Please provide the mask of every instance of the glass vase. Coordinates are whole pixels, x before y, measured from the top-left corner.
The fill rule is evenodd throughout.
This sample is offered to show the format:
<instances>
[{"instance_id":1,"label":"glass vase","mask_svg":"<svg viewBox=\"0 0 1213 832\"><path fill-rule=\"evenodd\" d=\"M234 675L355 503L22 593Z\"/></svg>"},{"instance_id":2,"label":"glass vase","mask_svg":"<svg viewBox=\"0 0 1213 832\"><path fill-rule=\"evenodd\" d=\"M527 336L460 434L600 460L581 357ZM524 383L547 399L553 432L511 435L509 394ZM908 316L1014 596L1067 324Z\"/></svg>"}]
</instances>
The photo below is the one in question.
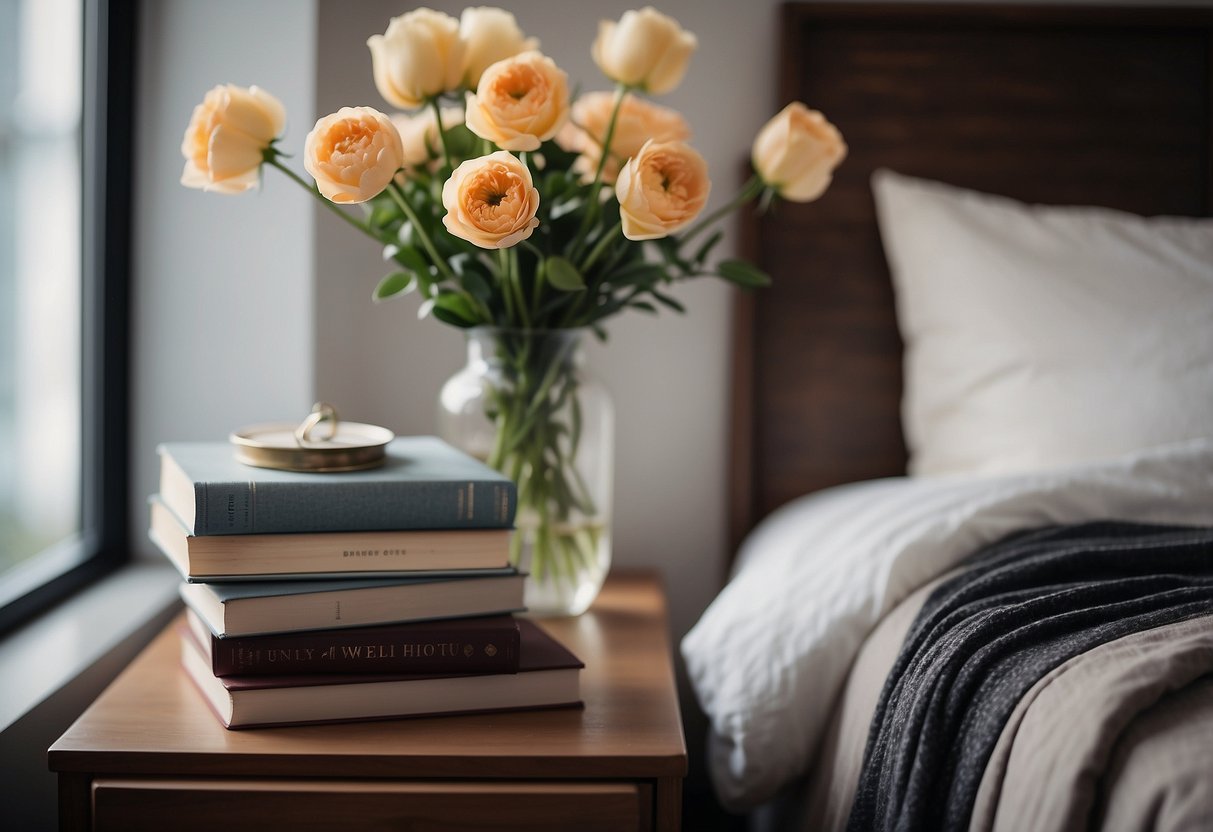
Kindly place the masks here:
<instances>
[{"instance_id":1,"label":"glass vase","mask_svg":"<svg viewBox=\"0 0 1213 832\"><path fill-rule=\"evenodd\" d=\"M613 481L613 406L606 390L586 372L583 347L586 330L526 330L483 327L467 330L467 364L446 382L440 394L439 431L445 440L509 476L518 486L518 507L510 561L526 574L526 607L534 616L576 615L585 611L598 593L609 569L611 554L610 516Z\"/></svg>"}]
</instances>

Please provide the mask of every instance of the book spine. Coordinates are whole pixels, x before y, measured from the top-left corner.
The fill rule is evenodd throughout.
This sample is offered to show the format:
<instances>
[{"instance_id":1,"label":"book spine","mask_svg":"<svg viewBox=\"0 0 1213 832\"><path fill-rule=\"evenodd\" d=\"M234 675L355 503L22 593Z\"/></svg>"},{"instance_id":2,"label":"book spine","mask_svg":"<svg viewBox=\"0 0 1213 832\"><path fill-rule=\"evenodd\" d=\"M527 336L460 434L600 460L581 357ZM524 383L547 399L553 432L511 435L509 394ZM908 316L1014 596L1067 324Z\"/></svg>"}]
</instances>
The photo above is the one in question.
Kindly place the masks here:
<instances>
[{"instance_id":1,"label":"book spine","mask_svg":"<svg viewBox=\"0 0 1213 832\"><path fill-rule=\"evenodd\" d=\"M230 483L199 483L195 485L196 510L194 535L243 534L252 533L254 524L253 509L254 488L252 482L234 482Z\"/></svg>"},{"instance_id":2,"label":"book spine","mask_svg":"<svg viewBox=\"0 0 1213 832\"><path fill-rule=\"evenodd\" d=\"M516 626L497 627L480 630L446 630L435 628L370 634L353 631L322 631L268 636L225 638L212 637L212 670L216 676L267 675L401 673L434 674L442 673L497 674L518 672L519 662L519 632Z\"/></svg>"},{"instance_id":3,"label":"book spine","mask_svg":"<svg viewBox=\"0 0 1213 832\"><path fill-rule=\"evenodd\" d=\"M450 529L493 529L512 528L516 507L516 489L514 483L504 480L423 483L411 482L347 483L336 473L331 479L306 484L262 482L197 483L195 489L197 511L194 535L211 535L354 531Z\"/></svg>"}]
</instances>

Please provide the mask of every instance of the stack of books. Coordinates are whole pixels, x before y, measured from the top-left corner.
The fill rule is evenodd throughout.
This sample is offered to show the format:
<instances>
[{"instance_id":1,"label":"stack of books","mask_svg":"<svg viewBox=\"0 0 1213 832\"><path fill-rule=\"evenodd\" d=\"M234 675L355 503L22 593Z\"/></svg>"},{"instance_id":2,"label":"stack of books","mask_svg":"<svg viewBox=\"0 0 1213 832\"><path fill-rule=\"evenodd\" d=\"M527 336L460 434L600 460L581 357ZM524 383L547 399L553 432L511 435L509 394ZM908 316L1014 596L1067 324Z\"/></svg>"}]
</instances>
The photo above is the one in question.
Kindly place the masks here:
<instances>
[{"instance_id":1,"label":"stack of books","mask_svg":"<svg viewBox=\"0 0 1213 832\"><path fill-rule=\"evenodd\" d=\"M181 573L188 626L181 631L183 667L227 728L579 705L579 660L532 622L511 615L523 607L523 577L508 565L516 496L513 482L434 437L401 437L389 444L384 465L370 470L339 473L303 473L250 467L235 461L231 445L219 441L162 444L160 492L151 499L149 536Z\"/></svg>"}]
</instances>

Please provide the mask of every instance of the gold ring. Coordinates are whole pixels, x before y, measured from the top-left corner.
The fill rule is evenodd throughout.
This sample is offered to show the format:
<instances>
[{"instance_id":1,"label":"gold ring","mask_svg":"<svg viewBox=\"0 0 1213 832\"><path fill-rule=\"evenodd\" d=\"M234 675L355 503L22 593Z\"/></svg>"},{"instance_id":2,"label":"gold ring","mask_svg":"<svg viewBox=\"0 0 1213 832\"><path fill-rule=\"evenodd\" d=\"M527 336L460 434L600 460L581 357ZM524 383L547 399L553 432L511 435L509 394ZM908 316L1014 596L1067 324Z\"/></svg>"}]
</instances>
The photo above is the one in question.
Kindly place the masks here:
<instances>
[{"instance_id":1,"label":"gold ring","mask_svg":"<svg viewBox=\"0 0 1213 832\"><path fill-rule=\"evenodd\" d=\"M302 448L332 440L336 435L339 422L339 418L336 410L331 404L324 402L318 402L313 405L311 413L301 422L294 432L295 439ZM314 439L311 435L314 429L323 423L330 423L330 430L328 436L323 439Z\"/></svg>"}]
</instances>

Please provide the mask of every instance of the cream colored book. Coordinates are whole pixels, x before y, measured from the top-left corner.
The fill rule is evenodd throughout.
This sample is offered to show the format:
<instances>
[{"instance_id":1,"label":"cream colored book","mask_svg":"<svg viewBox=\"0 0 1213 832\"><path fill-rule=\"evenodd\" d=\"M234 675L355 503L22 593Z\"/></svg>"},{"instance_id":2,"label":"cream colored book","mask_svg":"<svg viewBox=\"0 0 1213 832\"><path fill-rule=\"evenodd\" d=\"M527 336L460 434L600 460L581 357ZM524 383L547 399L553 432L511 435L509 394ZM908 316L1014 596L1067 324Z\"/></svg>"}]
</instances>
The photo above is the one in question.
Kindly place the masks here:
<instances>
[{"instance_id":1,"label":"cream colored book","mask_svg":"<svg viewBox=\"0 0 1213 832\"><path fill-rule=\"evenodd\" d=\"M243 580L266 578L370 577L416 573L462 573L468 570L504 569L509 566L510 529L430 531L334 532L315 533L194 536L160 498L151 499L150 537L188 581Z\"/></svg>"},{"instance_id":2,"label":"cream colored book","mask_svg":"<svg viewBox=\"0 0 1213 832\"><path fill-rule=\"evenodd\" d=\"M523 575L513 570L487 573L478 570L455 577L435 577L429 574L372 578L343 578L339 580L284 580L211 583L182 583L179 588L182 599L220 638L308 630L369 626L517 612L524 608Z\"/></svg>"}]
</instances>

